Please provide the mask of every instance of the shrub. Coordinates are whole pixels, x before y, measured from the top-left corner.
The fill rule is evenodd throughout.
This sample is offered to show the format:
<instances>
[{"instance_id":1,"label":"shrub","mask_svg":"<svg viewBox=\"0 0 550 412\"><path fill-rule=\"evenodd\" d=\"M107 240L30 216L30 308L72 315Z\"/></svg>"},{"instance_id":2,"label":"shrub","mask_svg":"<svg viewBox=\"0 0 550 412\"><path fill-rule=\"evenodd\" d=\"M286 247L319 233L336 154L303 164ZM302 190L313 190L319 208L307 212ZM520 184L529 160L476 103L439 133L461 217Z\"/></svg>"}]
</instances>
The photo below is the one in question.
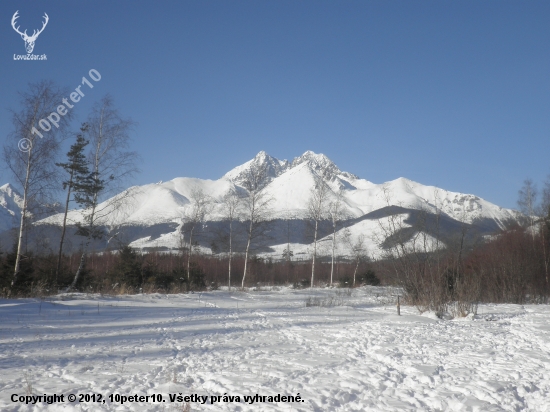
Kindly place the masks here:
<instances>
[{"instance_id":1,"label":"shrub","mask_svg":"<svg viewBox=\"0 0 550 412\"><path fill-rule=\"evenodd\" d=\"M367 272L360 276L359 281L361 283L372 286L379 286L381 282L373 270L367 270Z\"/></svg>"},{"instance_id":2,"label":"shrub","mask_svg":"<svg viewBox=\"0 0 550 412\"><path fill-rule=\"evenodd\" d=\"M166 273L162 272L157 274L154 278L154 282L155 286L162 289L167 290L170 288L173 283L180 283L178 273L175 269L172 273Z\"/></svg>"},{"instance_id":3,"label":"shrub","mask_svg":"<svg viewBox=\"0 0 550 412\"><path fill-rule=\"evenodd\" d=\"M310 298L306 299L305 306L308 307L325 307L342 306L343 302L343 300L339 298L335 297L327 297L323 298L319 297L308 297Z\"/></svg>"},{"instance_id":4,"label":"shrub","mask_svg":"<svg viewBox=\"0 0 550 412\"><path fill-rule=\"evenodd\" d=\"M189 285L191 290L204 290L206 287L205 279L206 275L202 268L195 262L190 263L189 276Z\"/></svg>"},{"instance_id":5,"label":"shrub","mask_svg":"<svg viewBox=\"0 0 550 412\"><path fill-rule=\"evenodd\" d=\"M293 286L294 289L302 289L306 288L310 286L310 280L303 278L301 280L294 283Z\"/></svg>"}]
</instances>

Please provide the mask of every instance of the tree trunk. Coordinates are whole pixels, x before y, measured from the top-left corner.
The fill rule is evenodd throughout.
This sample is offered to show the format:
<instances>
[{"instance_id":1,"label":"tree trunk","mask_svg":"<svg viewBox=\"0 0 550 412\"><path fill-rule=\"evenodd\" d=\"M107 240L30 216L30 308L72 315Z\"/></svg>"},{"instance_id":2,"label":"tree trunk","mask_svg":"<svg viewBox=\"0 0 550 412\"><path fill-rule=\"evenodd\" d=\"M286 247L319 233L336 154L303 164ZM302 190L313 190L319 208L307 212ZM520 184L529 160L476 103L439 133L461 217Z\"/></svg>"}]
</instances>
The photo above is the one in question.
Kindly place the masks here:
<instances>
[{"instance_id":1,"label":"tree trunk","mask_svg":"<svg viewBox=\"0 0 550 412\"><path fill-rule=\"evenodd\" d=\"M357 259L356 265L353 276L353 281L352 288L356 287L355 286L356 280L356 275L360 261L361 260Z\"/></svg>"},{"instance_id":2,"label":"tree trunk","mask_svg":"<svg viewBox=\"0 0 550 412\"><path fill-rule=\"evenodd\" d=\"M290 220L287 219L287 258L286 256L287 264L287 282L289 282L290 278L290 271L291 263L290 265L291 260L290 249Z\"/></svg>"},{"instance_id":3,"label":"tree trunk","mask_svg":"<svg viewBox=\"0 0 550 412\"><path fill-rule=\"evenodd\" d=\"M230 220L230 224L229 241L229 253L228 272L228 286L229 292L231 289L231 270L232 250L232 220Z\"/></svg>"},{"instance_id":4,"label":"tree trunk","mask_svg":"<svg viewBox=\"0 0 550 412\"><path fill-rule=\"evenodd\" d=\"M248 237L245 255L244 269L242 283L242 289L244 289L244 284L247 271L247 264L249 251L250 243L251 243L252 229L253 222L251 220L250 224Z\"/></svg>"},{"instance_id":5,"label":"tree trunk","mask_svg":"<svg viewBox=\"0 0 550 412\"><path fill-rule=\"evenodd\" d=\"M547 254L547 248L544 230L544 225L541 224L541 229L540 233L542 246L545 272L546 289L547 289L546 293L548 293L549 289L549 264Z\"/></svg>"},{"instance_id":6,"label":"tree trunk","mask_svg":"<svg viewBox=\"0 0 550 412\"><path fill-rule=\"evenodd\" d=\"M187 267L187 271L188 283L190 280L190 262L192 251L192 238L194 227L193 227L190 232L189 244L188 253Z\"/></svg>"},{"instance_id":7,"label":"tree trunk","mask_svg":"<svg viewBox=\"0 0 550 412\"><path fill-rule=\"evenodd\" d=\"M68 292L74 289L75 288L81 273L83 270L85 261L86 253L86 246L82 253L80 261L79 266L76 273L72 283L71 284L67 289L66 292Z\"/></svg>"},{"instance_id":8,"label":"tree trunk","mask_svg":"<svg viewBox=\"0 0 550 412\"><path fill-rule=\"evenodd\" d=\"M94 197L94 205L91 212L89 223L89 231L88 236L84 245L81 258L80 263L72 283L67 289L68 292L74 288L83 269L86 255L88 246L89 246L91 233L93 233L94 227L94 223L95 209L97 205L97 197Z\"/></svg>"},{"instance_id":9,"label":"tree trunk","mask_svg":"<svg viewBox=\"0 0 550 412\"><path fill-rule=\"evenodd\" d=\"M317 236L318 226L318 222L316 219L315 223L314 240L314 247L312 263L312 269L311 284L311 288L313 288L314 280L314 272L315 268L316 252Z\"/></svg>"},{"instance_id":10,"label":"tree trunk","mask_svg":"<svg viewBox=\"0 0 550 412\"><path fill-rule=\"evenodd\" d=\"M23 193L23 207L21 213L20 229L19 230L17 246L17 252L13 278L11 283L10 290L11 291L17 279L17 277L20 271L21 253L23 235L26 222L25 223L26 218L27 208L28 199L27 199L29 183L30 171L31 160L30 158L32 150L32 146L28 153L28 159L27 163L25 183Z\"/></svg>"},{"instance_id":11,"label":"tree trunk","mask_svg":"<svg viewBox=\"0 0 550 412\"><path fill-rule=\"evenodd\" d=\"M62 231L60 239L60 243L59 248L57 264L55 276L55 284L57 289L57 283L61 265L62 254L64 239L66 231L66 224L67 218L70 199L71 189L72 183L73 173L71 172L69 180L67 195L66 199L64 216L63 220Z\"/></svg>"},{"instance_id":12,"label":"tree trunk","mask_svg":"<svg viewBox=\"0 0 550 412\"><path fill-rule=\"evenodd\" d=\"M336 227L334 221L333 224L333 232L332 245L331 264L330 284L331 287L333 284L334 261L335 259L335 247Z\"/></svg>"}]
</instances>

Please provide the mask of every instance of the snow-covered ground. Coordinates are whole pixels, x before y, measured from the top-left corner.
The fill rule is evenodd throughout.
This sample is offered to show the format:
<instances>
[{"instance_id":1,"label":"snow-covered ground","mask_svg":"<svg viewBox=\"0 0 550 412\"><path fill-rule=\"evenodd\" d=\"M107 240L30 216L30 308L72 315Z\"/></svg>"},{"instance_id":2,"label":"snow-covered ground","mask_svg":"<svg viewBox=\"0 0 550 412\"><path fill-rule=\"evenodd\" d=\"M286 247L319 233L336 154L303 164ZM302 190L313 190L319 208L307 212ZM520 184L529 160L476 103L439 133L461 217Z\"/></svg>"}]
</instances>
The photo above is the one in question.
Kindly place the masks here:
<instances>
[{"instance_id":1,"label":"snow-covered ground","mask_svg":"<svg viewBox=\"0 0 550 412\"><path fill-rule=\"evenodd\" d=\"M67 411L75 410L160 411L185 410L183 401L170 402L169 394L209 396L206 403L190 402L191 411L369 411L373 410L478 411L550 411L550 310L549 306L483 305L474 319L440 320L429 314L422 315L413 307L402 307L402 316L397 317L391 290L368 287L354 290L352 296L338 289L248 291L222 291L183 295L147 295L112 297L89 295L58 296L44 300L0 300L0 410ZM37 395L64 394L64 402L50 405L42 402L32 406L10 401L13 394L24 397L31 393ZM128 396L161 394L163 402L112 402L108 399L111 394ZM300 396L301 402L244 402L244 396ZM67 400L68 394L102 394L101 402L72 403ZM331 301L342 306L306 307L306 300ZM223 395L240 396L240 402L223 402ZM211 404L211 396L222 396L218 402Z\"/></svg>"}]
</instances>

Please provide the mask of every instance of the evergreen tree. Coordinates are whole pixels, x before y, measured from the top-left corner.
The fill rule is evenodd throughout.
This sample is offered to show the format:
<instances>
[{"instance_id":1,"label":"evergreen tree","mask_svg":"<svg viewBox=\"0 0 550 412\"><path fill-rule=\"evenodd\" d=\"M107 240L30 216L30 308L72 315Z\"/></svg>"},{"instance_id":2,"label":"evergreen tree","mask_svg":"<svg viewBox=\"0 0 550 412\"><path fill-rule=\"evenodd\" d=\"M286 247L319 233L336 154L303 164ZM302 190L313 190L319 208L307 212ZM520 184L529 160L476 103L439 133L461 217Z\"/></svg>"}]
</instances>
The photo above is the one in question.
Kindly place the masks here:
<instances>
[{"instance_id":1,"label":"evergreen tree","mask_svg":"<svg viewBox=\"0 0 550 412\"><path fill-rule=\"evenodd\" d=\"M4 295L7 291L7 294L13 293L18 294L27 292L30 290L33 279L34 271L32 256L25 256L20 262L20 270L18 273L18 282L14 285L10 285L11 279L13 274L13 270L17 257L17 243L15 243L12 251L7 253L4 259L0 263L0 288Z\"/></svg>"},{"instance_id":2,"label":"evergreen tree","mask_svg":"<svg viewBox=\"0 0 550 412\"><path fill-rule=\"evenodd\" d=\"M189 287L193 290L203 290L206 286L205 279L206 275L202 268L196 263L192 262L190 266L189 272L187 274L187 279L189 283Z\"/></svg>"},{"instance_id":3,"label":"evergreen tree","mask_svg":"<svg viewBox=\"0 0 550 412\"><path fill-rule=\"evenodd\" d=\"M64 169L67 174L67 179L62 182L63 189L67 191L61 237L60 240L57 264L55 276L55 281L56 285L60 270L63 246L66 230L67 217L71 195L74 194L78 196L79 191L84 189L90 174L87 160L84 151L89 142L83 136L87 129L87 124L83 124L81 128L81 133L77 135L76 141L71 147L67 155L67 163L56 163L56 165Z\"/></svg>"},{"instance_id":4,"label":"evergreen tree","mask_svg":"<svg viewBox=\"0 0 550 412\"><path fill-rule=\"evenodd\" d=\"M79 183L78 189L74 195L75 202L84 208L84 223L76 222L77 230L76 235L81 236L85 238L82 249L80 263L72 283L67 290L73 289L76 285L80 277L84 270L85 261L88 247L91 240L96 239L101 239L104 233L103 229L97 225L97 218L96 214L97 210L99 196L105 186L105 180L101 179L98 172L94 171L85 176Z\"/></svg>"},{"instance_id":5,"label":"evergreen tree","mask_svg":"<svg viewBox=\"0 0 550 412\"><path fill-rule=\"evenodd\" d=\"M118 261L114 270L115 277L119 283L136 288L141 286L142 282L142 265L139 254L131 247L126 244L119 249Z\"/></svg>"}]
</instances>

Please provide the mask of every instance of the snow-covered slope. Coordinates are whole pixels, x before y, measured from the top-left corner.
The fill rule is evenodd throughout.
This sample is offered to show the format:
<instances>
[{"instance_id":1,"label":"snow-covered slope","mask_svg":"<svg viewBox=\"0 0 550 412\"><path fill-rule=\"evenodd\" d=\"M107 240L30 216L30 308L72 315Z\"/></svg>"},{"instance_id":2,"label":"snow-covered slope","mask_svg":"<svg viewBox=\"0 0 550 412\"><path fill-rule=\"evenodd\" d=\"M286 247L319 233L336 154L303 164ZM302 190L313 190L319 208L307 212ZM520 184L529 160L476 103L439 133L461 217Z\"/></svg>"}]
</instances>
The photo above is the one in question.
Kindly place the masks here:
<instances>
[{"instance_id":1,"label":"snow-covered slope","mask_svg":"<svg viewBox=\"0 0 550 412\"><path fill-rule=\"evenodd\" d=\"M277 159L262 151L251 160L233 169L217 180L208 180L193 178L177 178L170 181L133 187L116 196L126 199L123 208L117 208L117 213L107 213L103 223L106 227L125 226L149 226L161 224L181 224L191 205L192 191L199 188L212 199L212 207L207 218L209 222L221 222L225 215L223 196L231 190L244 191L243 182L251 168L261 166L267 169L269 183L262 189L273 199L271 206L273 219L303 219L307 210L307 204L316 179L322 178L331 188L330 200L334 200L338 191L342 193L342 207L344 215L350 221L350 225L359 224L355 231L359 231L367 223L351 222L369 213L392 206L412 210L422 210L432 214L440 214L456 221L471 224L491 222L490 227L504 227L506 222L517 220L521 215L516 211L499 207L474 195L452 192L439 188L425 185L403 178L380 184L376 184L339 169L327 156L309 151L291 161ZM148 238L133 239L135 247L155 247L160 241L164 247L178 247L174 243L180 238L173 233L165 233L150 242ZM6 205L2 210L12 210L15 215L16 195L4 196ZM82 221L82 211L74 210L69 213L69 222ZM39 223L57 224L61 223L61 215L53 215ZM110 210L111 199L101 205L100 209ZM3 193L14 193L10 186L3 186ZM276 238L272 246L278 245Z\"/></svg>"},{"instance_id":2,"label":"snow-covered slope","mask_svg":"<svg viewBox=\"0 0 550 412\"><path fill-rule=\"evenodd\" d=\"M509 220L515 220L520 216L519 212L509 209L505 209L482 199L474 195L452 192L432 186L428 186L403 178L399 178L379 185L373 185L359 178L349 182L358 189L346 192L346 199L348 203L357 207L364 213L368 213L385 206L392 205L420 210L424 210L434 213L443 213L459 221L471 223L483 218L496 220L500 227L504 227L504 223Z\"/></svg>"},{"instance_id":3,"label":"snow-covered slope","mask_svg":"<svg viewBox=\"0 0 550 412\"><path fill-rule=\"evenodd\" d=\"M177 178L167 182L132 187L120 194L100 204L98 208L106 218L98 222L106 226L134 225L147 225L170 222L181 222L181 221L190 205L191 192L195 189L200 189L216 203L220 203L224 194L236 186L230 181L223 178L215 181L190 178ZM82 210L71 210L68 215L68 220L73 223L82 221ZM40 223L60 224L63 218L62 214L57 214L41 221ZM219 218L223 215L218 212Z\"/></svg>"}]
</instances>

